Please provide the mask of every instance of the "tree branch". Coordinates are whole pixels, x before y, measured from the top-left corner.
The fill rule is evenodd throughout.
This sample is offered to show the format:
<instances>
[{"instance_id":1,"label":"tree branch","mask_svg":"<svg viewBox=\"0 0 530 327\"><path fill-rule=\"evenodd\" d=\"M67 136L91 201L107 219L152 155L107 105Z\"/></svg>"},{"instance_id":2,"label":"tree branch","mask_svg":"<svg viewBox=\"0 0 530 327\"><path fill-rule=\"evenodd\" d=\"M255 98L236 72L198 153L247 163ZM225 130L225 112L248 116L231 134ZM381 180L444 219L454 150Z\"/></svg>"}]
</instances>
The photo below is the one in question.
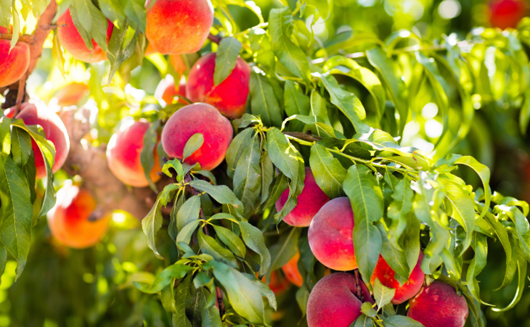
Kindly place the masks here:
<instances>
[{"instance_id":1,"label":"tree branch","mask_svg":"<svg viewBox=\"0 0 530 327\"><path fill-rule=\"evenodd\" d=\"M208 36L208 39L212 42L218 44L221 42L222 38L218 36L216 36L210 33Z\"/></svg>"},{"instance_id":2,"label":"tree branch","mask_svg":"<svg viewBox=\"0 0 530 327\"><path fill-rule=\"evenodd\" d=\"M283 134L287 135L306 141L313 142L317 142L321 140L323 138L322 137L315 135L310 134L301 132L288 132L284 131Z\"/></svg>"}]
</instances>

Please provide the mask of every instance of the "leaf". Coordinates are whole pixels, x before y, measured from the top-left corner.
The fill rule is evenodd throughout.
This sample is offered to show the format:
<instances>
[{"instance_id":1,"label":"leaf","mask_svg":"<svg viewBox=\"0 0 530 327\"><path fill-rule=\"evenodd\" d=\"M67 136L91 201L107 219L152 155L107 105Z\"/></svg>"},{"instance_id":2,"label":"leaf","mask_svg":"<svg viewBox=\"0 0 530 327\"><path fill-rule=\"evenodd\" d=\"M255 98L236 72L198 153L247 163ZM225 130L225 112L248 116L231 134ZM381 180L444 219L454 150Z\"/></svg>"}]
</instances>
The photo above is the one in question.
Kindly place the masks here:
<instances>
[{"instance_id":1,"label":"leaf","mask_svg":"<svg viewBox=\"0 0 530 327\"><path fill-rule=\"evenodd\" d=\"M156 243L155 238L156 234L162 226L163 219L162 215L160 211L159 205L161 193L160 193L155 204L151 209L147 215L147 216L143 218L142 222L142 228L144 232L148 239L148 245L153 251L156 257L160 259L164 259L159 253L156 247Z\"/></svg>"},{"instance_id":2,"label":"leaf","mask_svg":"<svg viewBox=\"0 0 530 327\"><path fill-rule=\"evenodd\" d=\"M109 20L114 21L118 21L118 26L122 27L125 20L125 15L123 11L122 5L119 0L99 0L99 3L101 10L105 16L109 18Z\"/></svg>"},{"instance_id":3,"label":"leaf","mask_svg":"<svg viewBox=\"0 0 530 327\"><path fill-rule=\"evenodd\" d=\"M184 148L183 153L183 157L182 161L184 161L189 157L202 146L204 142L204 138L203 134L199 133L194 133L188 140Z\"/></svg>"},{"instance_id":4,"label":"leaf","mask_svg":"<svg viewBox=\"0 0 530 327\"><path fill-rule=\"evenodd\" d=\"M16 279L20 276L26 264L31 242L31 228L33 212L30 189L24 174L20 168L15 163L11 157L8 156L4 158L0 157L0 166L3 166L0 172L0 201L2 205L0 209L2 220L0 227L0 237L2 242L5 247L18 263L16 271Z\"/></svg>"},{"instance_id":5,"label":"leaf","mask_svg":"<svg viewBox=\"0 0 530 327\"><path fill-rule=\"evenodd\" d=\"M210 183L200 180L195 180L190 182L190 186L200 191L208 193L213 199L222 204L227 204L232 206L236 208L237 210L242 211L244 207L240 200L234 194L231 189L224 185L211 185Z\"/></svg>"},{"instance_id":6,"label":"leaf","mask_svg":"<svg viewBox=\"0 0 530 327\"><path fill-rule=\"evenodd\" d=\"M216 306L212 306L207 309L203 310L202 315L202 324L203 326L214 327L222 327L222 324L218 308Z\"/></svg>"},{"instance_id":7,"label":"leaf","mask_svg":"<svg viewBox=\"0 0 530 327\"><path fill-rule=\"evenodd\" d=\"M191 280L194 275L190 274L181 281L177 288L175 292L175 308L176 310L172 317L172 321L173 327L192 327L190 322L186 315L186 304L190 296L190 290Z\"/></svg>"},{"instance_id":8,"label":"leaf","mask_svg":"<svg viewBox=\"0 0 530 327\"><path fill-rule=\"evenodd\" d=\"M284 93L284 101L285 111L288 116L299 115L308 115L310 110L310 101L309 97L302 92L299 86L294 82L288 79L285 84ZM293 124L293 130L302 131L303 129L303 125L299 123Z\"/></svg>"},{"instance_id":9,"label":"leaf","mask_svg":"<svg viewBox=\"0 0 530 327\"><path fill-rule=\"evenodd\" d=\"M280 127L282 124L282 111L275 95L272 87L266 77L259 73L252 71L250 77L250 91L251 113L260 117L264 125Z\"/></svg>"},{"instance_id":10,"label":"leaf","mask_svg":"<svg viewBox=\"0 0 530 327\"><path fill-rule=\"evenodd\" d=\"M401 249L398 241L407 226L407 216L412 212L413 192L410 186L410 182L407 178L403 178L395 187L395 191L392 195L393 200L388 208L388 217L392 219L392 223L389 228L389 241L396 249Z\"/></svg>"},{"instance_id":11,"label":"leaf","mask_svg":"<svg viewBox=\"0 0 530 327\"><path fill-rule=\"evenodd\" d=\"M383 217L383 195L375 177L370 169L363 165L358 164L350 167L343 185L344 190L351 202L352 208L354 215L354 225L353 236L355 252L360 272L364 280L370 280L379 256L382 244L381 236L378 228L372 224Z\"/></svg>"},{"instance_id":12,"label":"leaf","mask_svg":"<svg viewBox=\"0 0 530 327\"><path fill-rule=\"evenodd\" d=\"M387 233L383 224L378 224L378 227L381 234L382 241L381 254L387 263L392 269L395 273L394 278L401 284L405 283L408 279L412 271L409 267L406 254L401 248L396 248L389 242L388 238Z\"/></svg>"},{"instance_id":13,"label":"leaf","mask_svg":"<svg viewBox=\"0 0 530 327\"><path fill-rule=\"evenodd\" d=\"M264 305L260 291L242 274L238 271L220 262L213 261L212 264L214 268L213 272L216 279L223 287L230 303L235 312L237 313L254 324L262 324L264 320Z\"/></svg>"},{"instance_id":14,"label":"leaf","mask_svg":"<svg viewBox=\"0 0 530 327\"><path fill-rule=\"evenodd\" d=\"M180 231L177 236L175 240L176 244L184 243L189 245L189 243L193 234L197 228L200 222L199 220L193 220L195 221L191 221L184 226Z\"/></svg>"},{"instance_id":15,"label":"leaf","mask_svg":"<svg viewBox=\"0 0 530 327\"><path fill-rule=\"evenodd\" d=\"M96 43L100 46L103 51L107 52L107 34L108 22L106 18L100 10L93 4L91 0L73 0L72 5L75 7L78 20L84 28L94 39Z\"/></svg>"},{"instance_id":16,"label":"leaf","mask_svg":"<svg viewBox=\"0 0 530 327\"><path fill-rule=\"evenodd\" d=\"M159 292L165 287L174 279L182 279L189 271L193 270L193 267L182 264L176 263L166 268L161 272L157 275L155 279L151 285L139 282L133 282L134 285L141 291L145 293L152 294Z\"/></svg>"},{"instance_id":17,"label":"leaf","mask_svg":"<svg viewBox=\"0 0 530 327\"><path fill-rule=\"evenodd\" d=\"M383 320L385 327L424 327L422 324L410 318L405 316L396 315L387 318Z\"/></svg>"},{"instance_id":18,"label":"leaf","mask_svg":"<svg viewBox=\"0 0 530 327\"><path fill-rule=\"evenodd\" d=\"M484 235L474 232L474 236L472 240L471 246L473 249L475 254L468 267L466 280L467 282L467 286L470 292L476 299L480 301L480 290L478 281L476 280L476 276L483 270L486 265L488 248L487 239Z\"/></svg>"},{"instance_id":19,"label":"leaf","mask_svg":"<svg viewBox=\"0 0 530 327\"><path fill-rule=\"evenodd\" d=\"M285 135L276 128L272 128L267 133L267 151L272 162L282 173L291 179L297 178L299 167L299 162L303 162L303 160L294 146L290 143Z\"/></svg>"},{"instance_id":20,"label":"leaf","mask_svg":"<svg viewBox=\"0 0 530 327\"><path fill-rule=\"evenodd\" d=\"M370 302L364 302L361 306L361 312L365 315L369 317L373 318L377 316L377 313L373 306Z\"/></svg>"},{"instance_id":21,"label":"leaf","mask_svg":"<svg viewBox=\"0 0 530 327\"><path fill-rule=\"evenodd\" d=\"M282 234L279 241L275 244L270 247L271 259L271 267L269 273L275 270L279 269L289 262L289 261L299 250L298 245L301 232L301 228L291 228L290 232ZM269 278L270 274L267 275Z\"/></svg>"},{"instance_id":22,"label":"leaf","mask_svg":"<svg viewBox=\"0 0 530 327\"><path fill-rule=\"evenodd\" d=\"M373 295L379 308L381 308L390 303L394 296L397 289L385 287L377 277L376 279L373 286Z\"/></svg>"},{"instance_id":23,"label":"leaf","mask_svg":"<svg viewBox=\"0 0 530 327\"><path fill-rule=\"evenodd\" d=\"M145 176L151 188L155 193L158 192L156 186L153 182L151 178L151 172L154 165L159 163L155 163L154 160L153 152L158 141L157 130L159 126L159 120L151 123L149 127L146 131L143 138L143 147L140 154L140 160L143 170Z\"/></svg>"},{"instance_id":24,"label":"leaf","mask_svg":"<svg viewBox=\"0 0 530 327\"><path fill-rule=\"evenodd\" d=\"M221 40L218 48L215 61L214 82L215 86L220 84L229 76L236 65L239 54L242 48L241 42L236 39L232 37L226 37Z\"/></svg>"},{"instance_id":25,"label":"leaf","mask_svg":"<svg viewBox=\"0 0 530 327\"><path fill-rule=\"evenodd\" d=\"M311 170L315 178L316 183L327 196L331 198L334 198L345 195L342 186L347 174L347 171L336 158L334 158L327 148L316 142L311 148L310 162Z\"/></svg>"},{"instance_id":26,"label":"leaf","mask_svg":"<svg viewBox=\"0 0 530 327\"><path fill-rule=\"evenodd\" d=\"M7 251L5 247L0 242L0 276L2 276L5 270L6 265L7 261Z\"/></svg>"},{"instance_id":27,"label":"leaf","mask_svg":"<svg viewBox=\"0 0 530 327\"><path fill-rule=\"evenodd\" d=\"M522 297L525 286L526 277L527 271L527 267L528 263L523 252L518 248L517 251L518 281L516 293L512 301L509 305L504 308L492 308L493 311L498 312L504 312L512 308L519 302Z\"/></svg>"},{"instance_id":28,"label":"leaf","mask_svg":"<svg viewBox=\"0 0 530 327\"><path fill-rule=\"evenodd\" d=\"M183 229L187 224L191 222L199 219L199 215L201 206L200 196L195 195L189 198L182 206L178 212L177 215L176 225L179 231Z\"/></svg>"},{"instance_id":29,"label":"leaf","mask_svg":"<svg viewBox=\"0 0 530 327\"><path fill-rule=\"evenodd\" d=\"M331 75L321 75L320 79L329 93L331 98L331 102L351 121L357 133L369 133L370 127L362 121L366 118L366 112L364 107L358 97L354 94L348 91L343 90L339 85L336 79Z\"/></svg>"},{"instance_id":30,"label":"leaf","mask_svg":"<svg viewBox=\"0 0 530 327\"><path fill-rule=\"evenodd\" d=\"M241 235L246 245L253 251L260 255L261 259L260 264L260 268L259 272L260 276L270 269L271 261L271 255L265 243L263 235L259 229L249 223L245 221L241 221L239 224L241 231Z\"/></svg>"},{"instance_id":31,"label":"leaf","mask_svg":"<svg viewBox=\"0 0 530 327\"><path fill-rule=\"evenodd\" d=\"M296 293L296 300L303 315L304 316L306 315L307 307L307 305L310 293L304 285L301 285L303 286L299 288Z\"/></svg>"},{"instance_id":32,"label":"leaf","mask_svg":"<svg viewBox=\"0 0 530 327\"><path fill-rule=\"evenodd\" d=\"M33 151L31 141L31 136L26 132L18 128L14 128L11 132L11 150L13 159L18 166L24 166L27 162Z\"/></svg>"},{"instance_id":33,"label":"leaf","mask_svg":"<svg viewBox=\"0 0 530 327\"><path fill-rule=\"evenodd\" d=\"M244 258L246 254L246 249L245 245L241 239L235 234L227 228L221 226L213 225L213 227L217 233L217 237L226 245L227 245L234 254L242 258Z\"/></svg>"},{"instance_id":34,"label":"leaf","mask_svg":"<svg viewBox=\"0 0 530 327\"><path fill-rule=\"evenodd\" d=\"M146 27L147 13L146 11L145 2L141 0L129 0L125 2L124 12L126 16L136 24L141 32L145 35ZM156 2L152 2L153 4Z\"/></svg>"},{"instance_id":35,"label":"leaf","mask_svg":"<svg viewBox=\"0 0 530 327\"><path fill-rule=\"evenodd\" d=\"M114 75L118 70L121 65L135 53L139 39L139 30L136 30L131 40L130 40L127 45L126 41L128 40L127 33L129 26L126 21L125 25L120 29L115 28L113 32L109 41L109 47L108 58L111 65L110 67L110 71L108 75L108 84L111 84ZM127 2L128 5L131 2Z\"/></svg>"},{"instance_id":36,"label":"leaf","mask_svg":"<svg viewBox=\"0 0 530 327\"><path fill-rule=\"evenodd\" d=\"M491 196L491 190L489 185L490 177L490 171L488 167L478 162L477 160L470 156L463 156L459 158L453 163L467 166L474 170L479 176L481 180L483 185L485 201L483 210L482 211L480 217L481 218L485 216L487 211L490 206Z\"/></svg>"},{"instance_id":37,"label":"leaf","mask_svg":"<svg viewBox=\"0 0 530 327\"><path fill-rule=\"evenodd\" d=\"M263 297L266 297L269 302L269 305L275 310L277 310L277 304L276 297L274 293L269 287L269 286L262 281L258 279L254 276L249 274L244 274L244 276L248 278L248 280L252 282L253 285L257 287L258 291L259 290Z\"/></svg>"},{"instance_id":38,"label":"leaf","mask_svg":"<svg viewBox=\"0 0 530 327\"><path fill-rule=\"evenodd\" d=\"M233 178L236 166L243 152L253 136L254 130L253 128L247 128L240 132L232 141L226 152L227 172L228 177Z\"/></svg>"},{"instance_id":39,"label":"leaf","mask_svg":"<svg viewBox=\"0 0 530 327\"><path fill-rule=\"evenodd\" d=\"M261 156L259 136L256 134L245 146L245 148L237 164L233 178L234 190L235 195L240 199L244 206L245 210L244 212L245 216L251 213L256 207L261 189L261 171L260 162Z\"/></svg>"},{"instance_id":40,"label":"leaf","mask_svg":"<svg viewBox=\"0 0 530 327\"><path fill-rule=\"evenodd\" d=\"M354 323L351 324L351 326L356 327L374 327L374 324L373 319L363 314L356 319Z\"/></svg>"},{"instance_id":41,"label":"leaf","mask_svg":"<svg viewBox=\"0 0 530 327\"><path fill-rule=\"evenodd\" d=\"M288 7L271 9L269 16L269 23L268 30L271 40L272 49L279 62L295 76L303 79L308 83L310 79L310 71L309 62L304 52L291 41L291 35L293 28L293 16L291 15L291 11Z\"/></svg>"},{"instance_id":42,"label":"leaf","mask_svg":"<svg viewBox=\"0 0 530 327\"><path fill-rule=\"evenodd\" d=\"M211 255L215 260L223 262L237 269L238 264L236 259L232 253L228 250L222 247L215 239L210 236L204 234L202 230L199 230L198 236L199 244L202 252Z\"/></svg>"}]
</instances>

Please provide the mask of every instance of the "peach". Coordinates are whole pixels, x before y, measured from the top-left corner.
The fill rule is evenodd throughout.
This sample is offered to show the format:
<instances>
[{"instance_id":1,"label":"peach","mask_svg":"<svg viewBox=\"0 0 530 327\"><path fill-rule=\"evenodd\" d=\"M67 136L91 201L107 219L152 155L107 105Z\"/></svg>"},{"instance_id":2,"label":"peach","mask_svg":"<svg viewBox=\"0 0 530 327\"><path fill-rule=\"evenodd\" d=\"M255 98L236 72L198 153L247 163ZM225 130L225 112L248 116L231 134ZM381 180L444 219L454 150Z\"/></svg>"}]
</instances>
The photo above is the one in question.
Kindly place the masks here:
<instances>
[{"instance_id":1,"label":"peach","mask_svg":"<svg viewBox=\"0 0 530 327\"><path fill-rule=\"evenodd\" d=\"M445 283L439 281L435 281L426 287L414 298L410 302L409 310L407 316L421 323L425 326L432 327L463 327L468 316L468 307L464 297L458 295L453 287Z\"/></svg>"},{"instance_id":2,"label":"peach","mask_svg":"<svg viewBox=\"0 0 530 327\"><path fill-rule=\"evenodd\" d=\"M400 286L399 282L394 277L395 273L382 256L380 256L376 265L370 282L373 286L376 278L380 280L381 284L387 287L396 289L395 294L392 300L392 304L400 304L408 300L417 294L420 290L423 284L425 277L425 275L421 269L420 265L424 253L420 252L419 259L410 276L407 282Z\"/></svg>"},{"instance_id":3,"label":"peach","mask_svg":"<svg viewBox=\"0 0 530 327\"><path fill-rule=\"evenodd\" d=\"M350 200L346 197L340 197L327 202L314 217L309 227L308 236L309 243L311 250L317 259L325 266L334 270L345 271L356 269L357 265L352 236L354 225L354 218Z\"/></svg>"},{"instance_id":4,"label":"peach","mask_svg":"<svg viewBox=\"0 0 530 327\"><path fill-rule=\"evenodd\" d=\"M155 4L147 11L147 26L145 35L155 50L163 54L183 54L196 52L200 50L209 35L210 29L213 23L213 7L210 0L157 0ZM151 1L149 0L147 4L148 7Z\"/></svg>"},{"instance_id":5,"label":"peach","mask_svg":"<svg viewBox=\"0 0 530 327\"><path fill-rule=\"evenodd\" d=\"M201 147L184 161L192 166L198 162L203 170L211 170L218 166L224 159L227 150L233 136L233 130L230 121L224 117L213 107L204 103L196 103L182 108L170 117L165 126L162 133L162 145L167 154L171 157L182 159L184 148L188 140L196 133L200 133L204 136L204 141Z\"/></svg>"},{"instance_id":6,"label":"peach","mask_svg":"<svg viewBox=\"0 0 530 327\"><path fill-rule=\"evenodd\" d=\"M96 202L89 192L80 189L76 186L66 185L57 192L57 201L55 206L48 214L48 224L52 234L59 242L73 248L84 248L92 246L98 242L105 234L109 224L110 219L110 215L106 215L100 219L92 221L91 215L96 208Z\"/></svg>"},{"instance_id":7,"label":"peach","mask_svg":"<svg viewBox=\"0 0 530 327\"><path fill-rule=\"evenodd\" d=\"M65 49L68 52L76 59L89 63L99 62L107 59L107 55L96 42L92 39L93 50L91 50L87 47L73 22L70 11L68 8L61 17L57 20L58 28L58 38L60 43ZM108 22L106 42L109 42L114 26L110 20L107 20ZM65 25L67 26L60 26Z\"/></svg>"},{"instance_id":8,"label":"peach","mask_svg":"<svg viewBox=\"0 0 530 327\"><path fill-rule=\"evenodd\" d=\"M333 273L323 278L315 285L310 294L307 305L307 322L309 327L349 327L361 314L361 306L363 302L369 302L373 304L373 300L365 284L359 278L358 282L364 299L360 299L357 295L357 289L356 279L352 274L346 273Z\"/></svg>"},{"instance_id":9,"label":"peach","mask_svg":"<svg viewBox=\"0 0 530 327\"><path fill-rule=\"evenodd\" d=\"M17 42L14 48L10 51L10 40L0 40L0 87L8 86L18 81L26 72L28 68L30 60L30 50L28 44L21 42ZM8 29L0 26L0 33L5 34L9 33Z\"/></svg>"},{"instance_id":10,"label":"peach","mask_svg":"<svg viewBox=\"0 0 530 327\"><path fill-rule=\"evenodd\" d=\"M70 147L70 142L66 128L64 124L56 113L50 110L46 107L42 105L36 105L32 103L23 103L20 112L16 118L23 120L26 125L40 125L44 132L46 139L52 142L55 147L55 160L52 169L54 173L60 169L66 160ZM43 157L36 143L32 139L32 146L35 157L36 173L36 178L39 179L46 176L46 170ZM8 118L13 118L14 109L12 108L4 112Z\"/></svg>"},{"instance_id":11,"label":"peach","mask_svg":"<svg viewBox=\"0 0 530 327\"><path fill-rule=\"evenodd\" d=\"M271 280L269 284L268 285L275 295L278 296L282 294L286 291L291 287L289 280L276 271L272 271L271 276ZM263 282L266 282L265 275L262 279Z\"/></svg>"},{"instance_id":12,"label":"peach","mask_svg":"<svg viewBox=\"0 0 530 327\"><path fill-rule=\"evenodd\" d=\"M298 266L298 262L300 258L300 254L298 251L283 267L282 265L282 270L284 273L286 277L290 282L300 288L303 284L303 279L299 271Z\"/></svg>"},{"instance_id":13,"label":"peach","mask_svg":"<svg viewBox=\"0 0 530 327\"><path fill-rule=\"evenodd\" d=\"M145 176L144 171L142 167L140 158L144 143L144 136L151 124L147 121L143 119L126 126L111 137L107 149L107 159L109 168L117 178L125 184L137 187L144 187L150 185ZM161 178L157 173L161 171L156 148L153 150L154 164L150 174L151 179L154 183Z\"/></svg>"},{"instance_id":14,"label":"peach","mask_svg":"<svg viewBox=\"0 0 530 327\"><path fill-rule=\"evenodd\" d=\"M197 61L191 69L189 75L186 90L187 97L194 102L204 102L214 106L225 116L232 119L241 117L245 111L246 104L249 91L250 71L250 67L245 61L240 58L237 59L236 65L229 76L217 86L214 85L214 77L216 53L210 53Z\"/></svg>"},{"instance_id":15,"label":"peach","mask_svg":"<svg viewBox=\"0 0 530 327\"><path fill-rule=\"evenodd\" d=\"M312 219L329 199L316 183L314 176L310 168L306 166L305 171L304 187L302 193L297 198L297 205L290 213L286 215L283 221L292 226L299 227L306 227L310 225ZM287 189L282 194L275 204L278 213L283 208L289 196L289 190Z\"/></svg>"},{"instance_id":16,"label":"peach","mask_svg":"<svg viewBox=\"0 0 530 327\"><path fill-rule=\"evenodd\" d=\"M526 5L523 1L519 0L497 0L489 3L491 16L490 17L490 22L492 26L502 29L511 28L516 28L519 22L525 15L527 10Z\"/></svg>"},{"instance_id":17,"label":"peach","mask_svg":"<svg viewBox=\"0 0 530 327\"><path fill-rule=\"evenodd\" d=\"M175 84L172 78L168 79L161 80L155 92L155 97L158 99L162 99L167 105L172 104L175 96L179 96L186 97L186 84L185 79L181 79L178 90L176 89ZM188 102L183 99L179 98L177 102L183 104L188 104Z\"/></svg>"},{"instance_id":18,"label":"peach","mask_svg":"<svg viewBox=\"0 0 530 327\"><path fill-rule=\"evenodd\" d=\"M83 98L89 94L89 89L87 85L83 83L72 83L65 86L54 95L58 100L58 105L62 107L67 106L72 106L78 104Z\"/></svg>"}]
</instances>

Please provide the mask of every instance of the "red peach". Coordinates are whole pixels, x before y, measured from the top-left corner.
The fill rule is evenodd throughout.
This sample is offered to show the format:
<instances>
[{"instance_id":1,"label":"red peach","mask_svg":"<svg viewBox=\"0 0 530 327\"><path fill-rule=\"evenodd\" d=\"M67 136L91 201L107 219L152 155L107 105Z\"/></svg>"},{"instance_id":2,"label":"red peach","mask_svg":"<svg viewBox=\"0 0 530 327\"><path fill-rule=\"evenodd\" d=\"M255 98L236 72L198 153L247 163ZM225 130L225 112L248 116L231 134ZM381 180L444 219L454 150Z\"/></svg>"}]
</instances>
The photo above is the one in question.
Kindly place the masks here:
<instances>
[{"instance_id":1,"label":"red peach","mask_svg":"<svg viewBox=\"0 0 530 327\"><path fill-rule=\"evenodd\" d=\"M314 217L309 227L308 236L309 243L311 250L317 259L325 266L332 269L342 271L349 271L357 268L357 264L354 249L352 236L354 225L354 219L350 201L347 197L340 197L327 202Z\"/></svg>"},{"instance_id":2,"label":"red peach","mask_svg":"<svg viewBox=\"0 0 530 327\"><path fill-rule=\"evenodd\" d=\"M282 270L284 273L286 277L290 282L300 288L303 284L303 279L299 271L298 266L298 262L300 258L300 252L296 252L296 253L283 267L282 265Z\"/></svg>"},{"instance_id":3,"label":"red peach","mask_svg":"<svg viewBox=\"0 0 530 327\"><path fill-rule=\"evenodd\" d=\"M518 0L498 0L490 2L490 10L491 14L490 18L490 22L492 26L502 29L511 28L516 28L520 20L525 16L527 8L525 2Z\"/></svg>"},{"instance_id":4,"label":"red peach","mask_svg":"<svg viewBox=\"0 0 530 327\"><path fill-rule=\"evenodd\" d=\"M30 60L30 53L29 46L25 43L21 42L17 42L14 48L10 50L10 40L0 40L0 87L7 86L16 82L25 74L28 68ZM8 29L0 26L0 33L5 34L9 33Z\"/></svg>"},{"instance_id":5,"label":"red peach","mask_svg":"<svg viewBox=\"0 0 530 327\"><path fill-rule=\"evenodd\" d=\"M153 48L163 54L183 54L196 52L200 50L209 35L210 29L213 23L213 6L209 0L157 0L155 4L147 11L147 21L146 36ZM148 7L151 1L149 0L147 4Z\"/></svg>"},{"instance_id":6,"label":"red peach","mask_svg":"<svg viewBox=\"0 0 530 327\"><path fill-rule=\"evenodd\" d=\"M84 248L92 246L98 242L105 234L109 224L110 219L110 215L106 215L102 218L95 221L91 221L91 215L96 208L96 202L89 192L79 189L79 187L68 185L60 189L57 193L57 201L55 206L48 214L48 224L53 236L62 243L73 248Z\"/></svg>"},{"instance_id":7,"label":"red peach","mask_svg":"<svg viewBox=\"0 0 530 327\"><path fill-rule=\"evenodd\" d=\"M107 147L107 159L109 168L117 178L125 184L137 187L144 187L149 185L142 167L140 158L144 143L144 136L151 124L147 121L143 119L127 126L112 136ZM161 178L157 173L161 171L157 153L156 146L153 152L154 161L154 165L150 173L151 180L155 182Z\"/></svg>"},{"instance_id":8,"label":"red peach","mask_svg":"<svg viewBox=\"0 0 530 327\"><path fill-rule=\"evenodd\" d=\"M162 133L162 145L167 154L171 157L182 159L185 146L190 137L197 133L201 133L204 137L204 141L203 145L184 161L192 166L198 162L203 170L211 170L218 166L224 159L227 150L233 136L233 130L229 120L224 117L213 107L207 104L201 103L196 103L182 108L170 117L165 126Z\"/></svg>"},{"instance_id":9,"label":"red peach","mask_svg":"<svg viewBox=\"0 0 530 327\"><path fill-rule=\"evenodd\" d=\"M186 95L186 83L185 79L181 79L178 90L176 89L174 80L172 78L168 79L161 80L155 92L155 97L158 99L162 99L167 105L172 104L175 96L179 96L177 103L188 104L185 100L180 98L180 96L185 97Z\"/></svg>"},{"instance_id":10,"label":"red peach","mask_svg":"<svg viewBox=\"0 0 530 327\"><path fill-rule=\"evenodd\" d=\"M376 279L379 279L383 286L396 289L395 294L392 300L392 304L400 304L408 300L417 294L420 290L423 284L425 277L425 275L420 266L424 254L420 252L419 259L410 276L407 282L405 282L401 287L399 283L394 277L395 273L382 256L380 256L376 265L370 282L373 285Z\"/></svg>"},{"instance_id":11,"label":"red peach","mask_svg":"<svg viewBox=\"0 0 530 327\"><path fill-rule=\"evenodd\" d=\"M425 326L432 327L463 327L468 316L468 307L464 297L458 295L453 287L445 283L439 281L435 281L426 287L414 298L410 302L409 310L407 316L421 323Z\"/></svg>"},{"instance_id":12,"label":"red peach","mask_svg":"<svg viewBox=\"0 0 530 327\"><path fill-rule=\"evenodd\" d=\"M214 77L216 53L210 53L197 61L190 71L187 84L186 91L187 97L194 102L204 102L214 106L225 116L232 119L241 117L245 111L246 104L249 91L250 71L250 67L245 61L240 58L237 59L236 65L229 76L217 86L214 85Z\"/></svg>"},{"instance_id":13,"label":"red peach","mask_svg":"<svg viewBox=\"0 0 530 327\"><path fill-rule=\"evenodd\" d=\"M271 280L269 284L268 285L275 295L278 296L282 294L286 291L291 287L289 280L276 271L272 271L271 276ZM265 275L262 279L263 282L266 282Z\"/></svg>"},{"instance_id":14,"label":"red peach","mask_svg":"<svg viewBox=\"0 0 530 327\"><path fill-rule=\"evenodd\" d=\"M309 327L349 327L361 314L361 306L363 302L357 295L357 287L355 277L347 273L333 273L323 278L315 285L310 294L307 305L307 322ZM365 284L359 278L359 285L362 291L363 298L364 302L374 303Z\"/></svg>"},{"instance_id":15,"label":"red peach","mask_svg":"<svg viewBox=\"0 0 530 327\"><path fill-rule=\"evenodd\" d=\"M42 105L36 105L32 103L23 103L20 112L16 118L23 120L26 125L40 125L43 129L46 139L52 142L55 147L55 160L52 169L54 173L60 169L66 160L70 147L70 142L66 128L64 124L57 114L46 107ZM39 179L46 176L46 170L43 157L36 143L32 139L32 146L35 157L36 173L36 178ZM6 117L13 118L14 108L5 111Z\"/></svg>"},{"instance_id":16,"label":"red peach","mask_svg":"<svg viewBox=\"0 0 530 327\"><path fill-rule=\"evenodd\" d=\"M306 166L305 171L304 187L302 193L297 198L297 205L290 213L286 215L283 221L292 226L299 227L306 227L310 225L312 219L329 199L316 183L314 176L310 168ZM289 196L289 190L285 190L275 204L277 211L281 211Z\"/></svg>"},{"instance_id":17,"label":"red peach","mask_svg":"<svg viewBox=\"0 0 530 327\"><path fill-rule=\"evenodd\" d=\"M61 45L76 59L89 63L93 63L105 60L107 59L107 55L96 42L92 39L93 50L91 50L87 47L73 22L70 11L68 8L61 17L56 21L59 26L58 31L58 38ZM111 37L114 26L110 20L107 20L108 24L106 42L108 43ZM67 26L60 26L65 25Z\"/></svg>"},{"instance_id":18,"label":"red peach","mask_svg":"<svg viewBox=\"0 0 530 327\"><path fill-rule=\"evenodd\" d=\"M87 85L83 83L72 83L65 86L54 95L58 100L58 105L62 107L67 106L72 106L78 104L85 96L89 94L89 89Z\"/></svg>"}]
</instances>

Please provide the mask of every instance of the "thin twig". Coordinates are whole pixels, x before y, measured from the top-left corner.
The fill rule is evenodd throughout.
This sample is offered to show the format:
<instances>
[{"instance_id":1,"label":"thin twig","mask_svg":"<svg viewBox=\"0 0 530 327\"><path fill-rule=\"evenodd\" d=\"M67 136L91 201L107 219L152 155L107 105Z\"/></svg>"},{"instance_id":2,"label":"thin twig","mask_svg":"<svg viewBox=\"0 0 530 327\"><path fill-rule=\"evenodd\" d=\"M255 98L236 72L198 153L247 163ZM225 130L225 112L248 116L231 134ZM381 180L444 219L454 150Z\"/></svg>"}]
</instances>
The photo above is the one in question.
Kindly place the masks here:
<instances>
[{"instance_id":1,"label":"thin twig","mask_svg":"<svg viewBox=\"0 0 530 327\"><path fill-rule=\"evenodd\" d=\"M18 42L30 43L33 42L33 36L31 35L19 35ZM10 34L0 33L0 39L3 40L11 40L13 36L13 34Z\"/></svg>"},{"instance_id":2,"label":"thin twig","mask_svg":"<svg viewBox=\"0 0 530 327\"><path fill-rule=\"evenodd\" d=\"M362 280L360 277L359 273L358 269L354 270L355 281L356 289L356 294L359 299L362 302L364 302L364 297L361 286Z\"/></svg>"},{"instance_id":3,"label":"thin twig","mask_svg":"<svg viewBox=\"0 0 530 327\"><path fill-rule=\"evenodd\" d=\"M27 71L19 81L17 96L16 101L15 112L13 117L17 117L16 116L20 111L21 105L24 98L25 92L25 87L27 76L28 76L28 72Z\"/></svg>"},{"instance_id":4,"label":"thin twig","mask_svg":"<svg viewBox=\"0 0 530 327\"><path fill-rule=\"evenodd\" d=\"M208 36L208 39L212 42L218 44L221 42L222 38L218 36L216 36L210 33Z\"/></svg>"}]
</instances>

